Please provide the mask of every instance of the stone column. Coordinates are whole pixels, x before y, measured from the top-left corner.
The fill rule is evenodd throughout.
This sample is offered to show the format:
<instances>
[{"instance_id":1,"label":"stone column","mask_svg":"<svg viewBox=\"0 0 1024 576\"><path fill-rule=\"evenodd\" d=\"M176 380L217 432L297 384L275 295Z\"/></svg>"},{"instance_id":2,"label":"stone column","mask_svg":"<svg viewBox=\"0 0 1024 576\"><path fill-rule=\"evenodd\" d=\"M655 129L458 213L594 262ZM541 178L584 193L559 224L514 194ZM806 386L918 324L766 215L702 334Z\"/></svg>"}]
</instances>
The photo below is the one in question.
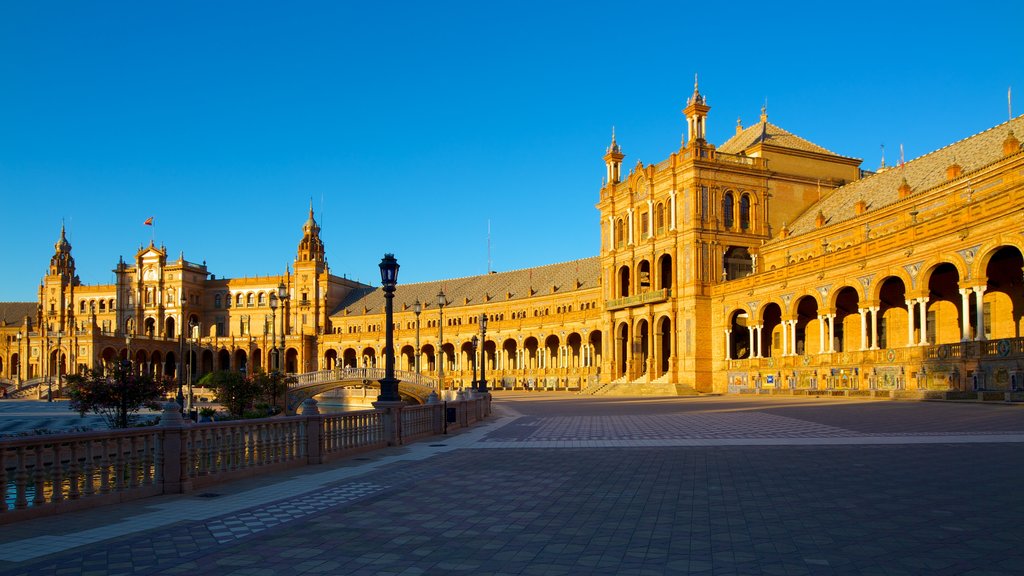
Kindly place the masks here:
<instances>
[{"instance_id":1,"label":"stone column","mask_svg":"<svg viewBox=\"0 0 1024 576\"><path fill-rule=\"evenodd\" d=\"M790 320L790 356L797 356L797 320Z\"/></svg>"},{"instance_id":2,"label":"stone column","mask_svg":"<svg viewBox=\"0 0 1024 576\"><path fill-rule=\"evenodd\" d=\"M780 355L784 357L788 355L788 347L789 343L788 332L788 320L782 320L780 324L782 332L781 333L781 342L782 346Z\"/></svg>"},{"instance_id":3,"label":"stone column","mask_svg":"<svg viewBox=\"0 0 1024 576\"><path fill-rule=\"evenodd\" d=\"M969 308L971 289L967 288L961 288L959 291L962 298L962 303L960 315L962 332L961 337L961 341L968 341L970 338Z\"/></svg>"},{"instance_id":4,"label":"stone column","mask_svg":"<svg viewBox=\"0 0 1024 576\"><path fill-rule=\"evenodd\" d=\"M914 329L915 317L914 300L906 299L905 301L907 308L907 335L906 346L912 346L915 344L914 339Z\"/></svg>"},{"instance_id":5,"label":"stone column","mask_svg":"<svg viewBox=\"0 0 1024 576\"><path fill-rule=\"evenodd\" d=\"M860 350L866 350L867 348L866 344L867 340L867 324L866 320L867 308L859 308L860 324L860 335L861 337Z\"/></svg>"},{"instance_id":6,"label":"stone column","mask_svg":"<svg viewBox=\"0 0 1024 576\"><path fill-rule=\"evenodd\" d=\"M731 353L731 329L726 328L728 329L724 329L725 339L725 360L732 360Z\"/></svg>"},{"instance_id":7,"label":"stone column","mask_svg":"<svg viewBox=\"0 0 1024 576\"><path fill-rule=\"evenodd\" d=\"M975 341L985 341L987 338L984 325L984 308L983 297L986 290L986 286L977 286L973 288L976 301L976 326Z\"/></svg>"},{"instance_id":8,"label":"stone column","mask_svg":"<svg viewBox=\"0 0 1024 576\"><path fill-rule=\"evenodd\" d=\"M927 303L928 299L925 297L917 298L919 317L920 332L919 337L919 345L924 346L928 345L927 334Z\"/></svg>"},{"instance_id":9,"label":"stone column","mask_svg":"<svg viewBox=\"0 0 1024 576\"><path fill-rule=\"evenodd\" d=\"M879 306L869 307L871 314L871 350L878 350L878 313L880 308Z\"/></svg>"},{"instance_id":10,"label":"stone column","mask_svg":"<svg viewBox=\"0 0 1024 576\"><path fill-rule=\"evenodd\" d=\"M828 324L828 333L829 337L828 342L829 344L828 349L829 353L835 353L835 313L827 314Z\"/></svg>"},{"instance_id":11,"label":"stone column","mask_svg":"<svg viewBox=\"0 0 1024 576\"><path fill-rule=\"evenodd\" d=\"M824 353L827 349L825 345L825 317L819 314L817 317L818 324L819 346L818 353ZM806 344L805 346L805 352L806 350Z\"/></svg>"}]
</instances>

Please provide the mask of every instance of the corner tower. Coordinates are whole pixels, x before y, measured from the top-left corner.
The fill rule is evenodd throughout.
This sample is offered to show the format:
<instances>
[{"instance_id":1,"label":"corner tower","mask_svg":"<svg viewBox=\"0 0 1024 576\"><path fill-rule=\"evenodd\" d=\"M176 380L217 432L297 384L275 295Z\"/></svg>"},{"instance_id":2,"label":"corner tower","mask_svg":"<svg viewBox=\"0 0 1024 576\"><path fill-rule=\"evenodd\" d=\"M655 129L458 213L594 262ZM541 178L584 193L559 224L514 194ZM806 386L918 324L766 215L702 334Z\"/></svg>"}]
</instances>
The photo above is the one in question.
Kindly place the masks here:
<instances>
[{"instance_id":1,"label":"corner tower","mask_svg":"<svg viewBox=\"0 0 1024 576\"><path fill-rule=\"evenodd\" d=\"M308 218L303 227L303 236L299 243L294 268L294 274L285 280L288 285L289 296L287 326L288 334L313 337L326 329L328 309L327 301L330 290L329 269L325 256L325 248L320 236L321 227L316 222L311 204L309 209Z\"/></svg>"},{"instance_id":2,"label":"corner tower","mask_svg":"<svg viewBox=\"0 0 1024 576\"><path fill-rule=\"evenodd\" d=\"M50 261L48 272L43 281L40 291L39 301L42 307L42 318L37 319L42 327L51 331L64 331L69 332L73 324L73 310L72 306L75 288L80 282L76 274L71 244L67 241L65 228L62 223L59 240L54 245L55 251Z\"/></svg>"},{"instance_id":3,"label":"corner tower","mask_svg":"<svg viewBox=\"0 0 1024 576\"><path fill-rule=\"evenodd\" d=\"M694 90L692 95L687 101L687 105L683 112L686 116L688 128L688 144L692 145L695 142L704 143L706 140L706 119L710 108L706 103L706 97L700 94L697 76L695 74Z\"/></svg>"}]
</instances>

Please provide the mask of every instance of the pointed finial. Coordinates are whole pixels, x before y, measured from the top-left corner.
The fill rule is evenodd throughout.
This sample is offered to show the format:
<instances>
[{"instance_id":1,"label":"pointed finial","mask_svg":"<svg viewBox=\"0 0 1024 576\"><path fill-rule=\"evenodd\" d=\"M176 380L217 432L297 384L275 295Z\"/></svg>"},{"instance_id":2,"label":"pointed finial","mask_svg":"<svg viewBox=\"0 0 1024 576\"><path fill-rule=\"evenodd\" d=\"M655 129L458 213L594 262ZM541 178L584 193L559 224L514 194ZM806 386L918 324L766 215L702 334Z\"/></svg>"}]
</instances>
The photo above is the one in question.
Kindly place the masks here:
<instances>
[{"instance_id":1,"label":"pointed finial","mask_svg":"<svg viewBox=\"0 0 1024 576\"><path fill-rule=\"evenodd\" d=\"M886 168L885 153L885 146L886 145L882 144L880 145L881 149L881 168Z\"/></svg>"},{"instance_id":2,"label":"pointed finial","mask_svg":"<svg viewBox=\"0 0 1024 576\"><path fill-rule=\"evenodd\" d=\"M699 90L698 89L699 84L698 83L698 75L699 74L695 73L694 78L694 91L696 94Z\"/></svg>"},{"instance_id":3,"label":"pointed finial","mask_svg":"<svg viewBox=\"0 0 1024 576\"><path fill-rule=\"evenodd\" d=\"M768 100L766 96L764 104L761 109L761 113L760 120L763 124L767 122L767 110Z\"/></svg>"},{"instance_id":4,"label":"pointed finial","mask_svg":"<svg viewBox=\"0 0 1024 576\"><path fill-rule=\"evenodd\" d=\"M313 201L312 197L310 197L309 206L309 212L310 218L312 218L314 213L313 210Z\"/></svg>"}]
</instances>

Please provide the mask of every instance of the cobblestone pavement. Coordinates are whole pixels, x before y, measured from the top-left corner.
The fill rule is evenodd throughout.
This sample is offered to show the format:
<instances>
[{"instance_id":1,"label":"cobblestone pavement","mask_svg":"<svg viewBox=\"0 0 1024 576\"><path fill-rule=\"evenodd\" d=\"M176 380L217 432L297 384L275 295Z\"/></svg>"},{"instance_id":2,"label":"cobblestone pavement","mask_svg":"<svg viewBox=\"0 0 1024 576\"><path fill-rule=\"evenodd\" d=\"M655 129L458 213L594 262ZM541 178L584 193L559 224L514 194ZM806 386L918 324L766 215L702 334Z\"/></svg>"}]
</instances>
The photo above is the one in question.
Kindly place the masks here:
<instances>
[{"instance_id":1,"label":"cobblestone pavement","mask_svg":"<svg viewBox=\"0 0 1024 576\"><path fill-rule=\"evenodd\" d=\"M230 574L234 575L363 574L565 574L1024 575L1024 502L1019 489L1024 472L1024 407L998 405L762 398L601 399L538 395L497 395L498 419L461 434L382 451L342 463L213 487L211 493L164 497L0 527L0 574Z\"/></svg>"}]
</instances>

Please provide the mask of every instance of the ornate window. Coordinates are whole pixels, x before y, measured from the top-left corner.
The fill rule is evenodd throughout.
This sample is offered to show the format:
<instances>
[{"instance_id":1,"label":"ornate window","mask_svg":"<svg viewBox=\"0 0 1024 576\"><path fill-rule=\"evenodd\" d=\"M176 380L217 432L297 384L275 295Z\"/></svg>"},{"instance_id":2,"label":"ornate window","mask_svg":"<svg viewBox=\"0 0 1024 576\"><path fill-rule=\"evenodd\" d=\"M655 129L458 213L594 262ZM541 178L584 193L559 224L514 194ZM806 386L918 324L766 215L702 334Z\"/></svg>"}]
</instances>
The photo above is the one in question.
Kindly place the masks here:
<instances>
[{"instance_id":1,"label":"ornate window","mask_svg":"<svg viewBox=\"0 0 1024 576\"><path fill-rule=\"evenodd\" d=\"M750 198L749 194L743 194L740 200L740 226L741 230L748 230L750 227Z\"/></svg>"},{"instance_id":2,"label":"ornate window","mask_svg":"<svg viewBox=\"0 0 1024 576\"><path fill-rule=\"evenodd\" d=\"M723 197L722 204L723 224L725 228L731 229L734 225L734 200L732 192L726 192Z\"/></svg>"}]
</instances>

